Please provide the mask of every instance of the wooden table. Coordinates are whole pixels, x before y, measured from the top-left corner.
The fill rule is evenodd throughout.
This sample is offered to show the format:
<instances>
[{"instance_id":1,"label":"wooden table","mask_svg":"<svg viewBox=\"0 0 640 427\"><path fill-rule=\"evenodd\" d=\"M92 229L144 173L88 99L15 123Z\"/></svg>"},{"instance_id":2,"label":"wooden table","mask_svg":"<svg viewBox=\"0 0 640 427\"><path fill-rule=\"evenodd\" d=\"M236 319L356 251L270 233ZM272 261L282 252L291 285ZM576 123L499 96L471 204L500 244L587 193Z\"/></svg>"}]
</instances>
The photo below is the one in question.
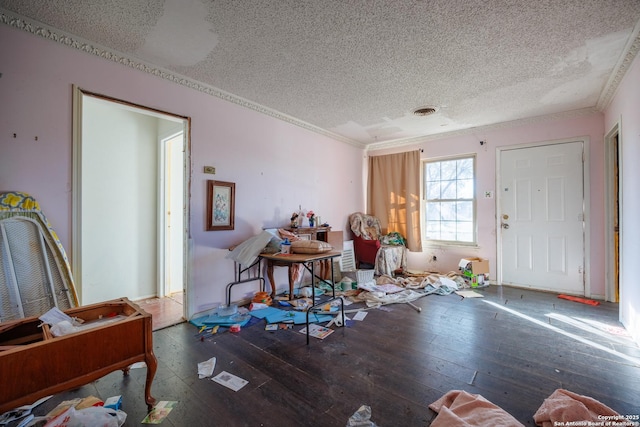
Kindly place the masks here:
<instances>
[{"instance_id":1,"label":"wooden table","mask_svg":"<svg viewBox=\"0 0 640 427\"><path fill-rule=\"evenodd\" d=\"M293 278L291 272L291 266L295 264L300 264L311 273L312 281L311 285L312 289L312 306L306 310L306 338L307 346L309 343L309 314L315 311L318 311L318 307L322 306L331 301L339 299L341 308L340 310L342 318L344 318L344 303L343 299L335 296L334 271L332 259L342 255L340 251L332 251L319 254L261 254L259 257L267 261L267 273L272 285L273 292L275 292L275 282L273 276L273 266L285 266L289 267L289 281L290 299L293 299ZM332 292L332 297L316 305L315 296L315 281L316 277L315 270L315 263L319 261L321 265L325 265L320 269L327 269L326 264L330 264L330 272ZM324 280L324 276L319 278Z\"/></svg>"},{"instance_id":2,"label":"wooden table","mask_svg":"<svg viewBox=\"0 0 640 427\"><path fill-rule=\"evenodd\" d=\"M102 377L115 370L123 370L127 375L129 366L136 362L144 361L147 366L145 390L145 401L150 408L156 401L151 395L151 384L157 368L157 360L153 352L151 316L126 298L64 310L67 315L84 320L85 324L95 321L97 326L59 337L52 336L47 325L40 327L41 321L37 316L0 324L0 376L2 383L0 390L0 413L34 402L40 398L82 386ZM112 323L100 323L102 319L115 318Z\"/></svg>"},{"instance_id":3,"label":"wooden table","mask_svg":"<svg viewBox=\"0 0 640 427\"><path fill-rule=\"evenodd\" d=\"M273 270L275 266L288 267L289 295L289 300L293 299L294 281L292 267L295 264L300 264L310 272L312 277L312 286L315 282L315 278L318 277L323 280L330 278L333 287L334 277L333 264L332 259L341 256L341 252L337 251L332 251L318 254L283 254L279 253L275 254L260 254L260 258L264 259L267 263L267 275L270 281L272 292L271 297L275 298L276 285L273 274ZM315 263L319 261L320 269L319 277L315 272Z\"/></svg>"}]
</instances>

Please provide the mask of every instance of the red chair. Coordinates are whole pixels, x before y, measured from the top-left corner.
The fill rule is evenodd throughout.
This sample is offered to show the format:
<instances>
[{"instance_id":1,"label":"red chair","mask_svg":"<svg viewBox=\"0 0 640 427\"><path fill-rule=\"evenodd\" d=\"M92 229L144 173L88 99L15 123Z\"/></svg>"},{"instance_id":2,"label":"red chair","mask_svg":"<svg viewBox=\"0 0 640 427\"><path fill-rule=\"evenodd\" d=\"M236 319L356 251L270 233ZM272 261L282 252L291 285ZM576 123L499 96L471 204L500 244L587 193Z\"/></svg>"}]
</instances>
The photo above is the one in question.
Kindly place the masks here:
<instances>
[{"instance_id":1,"label":"red chair","mask_svg":"<svg viewBox=\"0 0 640 427\"><path fill-rule=\"evenodd\" d=\"M375 274L380 275L385 274L391 276L397 271L406 269L406 247L403 245L397 245L385 244L380 241L386 237L382 233L380 222L377 217L358 212L351 215L349 219L351 229L353 234L354 248L357 269L358 268L366 267L375 269Z\"/></svg>"}]
</instances>

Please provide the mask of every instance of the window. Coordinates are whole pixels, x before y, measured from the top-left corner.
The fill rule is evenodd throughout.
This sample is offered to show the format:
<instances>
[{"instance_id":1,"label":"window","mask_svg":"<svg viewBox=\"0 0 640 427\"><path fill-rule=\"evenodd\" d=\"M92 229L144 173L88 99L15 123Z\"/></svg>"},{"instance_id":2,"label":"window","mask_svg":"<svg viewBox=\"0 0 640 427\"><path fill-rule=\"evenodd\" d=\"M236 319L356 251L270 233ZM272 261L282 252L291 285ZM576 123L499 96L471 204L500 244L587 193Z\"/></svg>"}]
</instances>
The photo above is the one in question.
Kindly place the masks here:
<instances>
[{"instance_id":1,"label":"window","mask_svg":"<svg viewBox=\"0 0 640 427\"><path fill-rule=\"evenodd\" d=\"M475 208L475 156L424 162L424 184L425 234L426 240L461 243L476 243Z\"/></svg>"}]
</instances>

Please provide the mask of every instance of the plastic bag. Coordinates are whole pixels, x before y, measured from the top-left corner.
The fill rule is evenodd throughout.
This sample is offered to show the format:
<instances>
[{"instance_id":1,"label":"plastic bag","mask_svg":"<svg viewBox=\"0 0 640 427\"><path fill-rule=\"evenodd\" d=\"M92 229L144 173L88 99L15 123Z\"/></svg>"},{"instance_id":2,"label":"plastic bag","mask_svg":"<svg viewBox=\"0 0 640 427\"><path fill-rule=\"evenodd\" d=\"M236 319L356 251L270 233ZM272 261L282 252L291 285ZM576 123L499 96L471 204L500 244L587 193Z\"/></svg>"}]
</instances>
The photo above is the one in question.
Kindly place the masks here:
<instances>
[{"instance_id":1,"label":"plastic bag","mask_svg":"<svg viewBox=\"0 0 640 427\"><path fill-rule=\"evenodd\" d=\"M376 427L376 425L371 419L371 408L366 405L362 405L349 419L346 426L349 427Z\"/></svg>"},{"instance_id":2,"label":"plastic bag","mask_svg":"<svg viewBox=\"0 0 640 427\"><path fill-rule=\"evenodd\" d=\"M83 427L87 426L98 427L119 427L123 425L126 419L127 414L122 411L98 406L85 408L79 410L72 406L62 413L47 423L44 427Z\"/></svg>"}]
</instances>

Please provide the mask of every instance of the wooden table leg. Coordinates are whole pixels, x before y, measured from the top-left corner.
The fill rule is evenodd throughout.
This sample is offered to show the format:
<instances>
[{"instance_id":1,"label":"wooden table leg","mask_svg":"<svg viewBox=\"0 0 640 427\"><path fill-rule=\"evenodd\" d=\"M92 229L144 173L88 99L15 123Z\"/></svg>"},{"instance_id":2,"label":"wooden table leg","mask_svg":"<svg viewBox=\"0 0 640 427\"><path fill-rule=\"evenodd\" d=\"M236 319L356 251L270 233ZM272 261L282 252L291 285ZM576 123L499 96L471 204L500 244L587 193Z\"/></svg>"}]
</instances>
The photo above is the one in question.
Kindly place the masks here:
<instances>
[{"instance_id":1,"label":"wooden table leg","mask_svg":"<svg viewBox=\"0 0 640 427\"><path fill-rule=\"evenodd\" d=\"M271 287L271 295L272 299L275 298L276 289L275 282L273 274L274 267L274 263L272 261L268 261L267 264L267 275L270 281Z\"/></svg>"},{"instance_id":2,"label":"wooden table leg","mask_svg":"<svg viewBox=\"0 0 640 427\"><path fill-rule=\"evenodd\" d=\"M293 292L294 288L294 271L293 273L294 266L289 264L288 268L288 272L289 290L289 300L293 300L294 298Z\"/></svg>"},{"instance_id":3,"label":"wooden table leg","mask_svg":"<svg viewBox=\"0 0 640 427\"><path fill-rule=\"evenodd\" d=\"M157 400L151 395L151 385L157 369L157 359L152 351L147 351L145 358L145 362L147 366L147 370L145 386L145 401L147 404L148 408L152 408L156 404Z\"/></svg>"},{"instance_id":4,"label":"wooden table leg","mask_svg":"<svg viewBox=\"0 0 640 427\"><path fill-rule=\"evenodd\" d=\"M321 267L321 275L322 279L329 279L329 272L330 272L329 268L331 260L322 260L320 261Z\"/></svg>"}]
</instances>

